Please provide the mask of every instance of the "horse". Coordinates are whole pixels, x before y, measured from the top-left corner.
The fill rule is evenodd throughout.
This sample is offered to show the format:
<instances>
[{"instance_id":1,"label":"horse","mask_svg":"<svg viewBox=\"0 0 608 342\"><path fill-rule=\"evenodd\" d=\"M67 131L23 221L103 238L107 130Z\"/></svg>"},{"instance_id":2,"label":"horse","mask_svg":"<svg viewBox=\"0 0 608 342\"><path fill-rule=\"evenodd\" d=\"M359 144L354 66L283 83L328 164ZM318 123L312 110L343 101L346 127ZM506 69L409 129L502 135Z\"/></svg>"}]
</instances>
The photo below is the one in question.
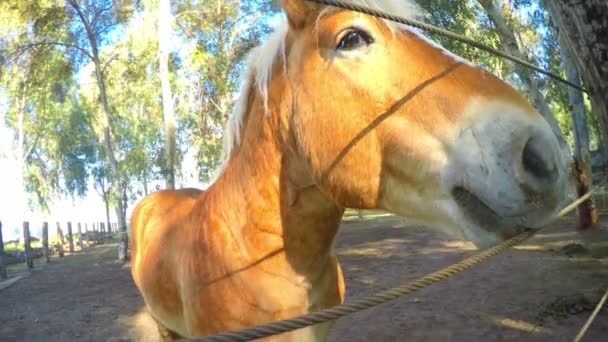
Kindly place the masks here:
<instances>
[{"instance_id":1,"label":"horse","mask_svg":"<svg viewBox=\"0 0 608 342\"><path fill-rule=\"evenodd\" d=\"M334 306L344 301L345 286L341 268L332 248L345 208L384 210L431 227L438 227L484 247L503 241L526 229L545 225L565 202L567 190L566 164L557 140L546 121L520 93L494 75L440 47L415 30L370 16L300 0L281 0L285 21L248 56L239 95L225 127L224 162L212 184L205 191L191 190L159 191L142 198L131 217L132 276L149 310L168 339L197 337L253 326ZM330 322L267 338L280 341L325 341L334 322ZM412 0L370 0L367 6L410 18L419 18L422 12Z\"/></svg>"}]
</instances>

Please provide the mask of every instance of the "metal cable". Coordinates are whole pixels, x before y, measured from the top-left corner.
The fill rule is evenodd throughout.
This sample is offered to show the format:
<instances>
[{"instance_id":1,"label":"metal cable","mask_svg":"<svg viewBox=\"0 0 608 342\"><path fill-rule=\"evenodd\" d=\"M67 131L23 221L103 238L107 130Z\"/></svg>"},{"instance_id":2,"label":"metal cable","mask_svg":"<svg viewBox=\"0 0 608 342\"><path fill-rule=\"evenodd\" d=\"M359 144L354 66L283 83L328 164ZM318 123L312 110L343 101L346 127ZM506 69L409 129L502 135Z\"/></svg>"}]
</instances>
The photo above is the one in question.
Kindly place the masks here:
<instances>
[{"instance_id":1,"label":"metal cable","mask_svg":"<svg viewBox=\"0 0 608 342\"><path fill-rule=\"evenodd\" d=\"M501 253L533 236L539 229L529 229L512 238L452 265L440 270L402 285L391 289L380 292L371 296L348 303L341 304L333 307L302 315L291 319L279 320L249 328L195 339L193 341L225 342L230 341L246 341L283 333L326 322L388 302L404 295L409 294L461 272L488 259ZM591 196L595 189L594 189L567 206L555 215L554 220L566 215Z\"/></svg>"},{"instance_id":2,"label":"metal cable","mask_svg":"<svg viewBox=\"0 0 608 342\"><path fill-rule=\"evenodd\" d=\"M333 0L304 0L311 2L340 8L358 12L399 23L424 30L451 39L467 44L509 60L516 63L545 75L576 89L583 92L587 93L586 89L566 80L559 76L517 57L508 54L502 51L485 45L479 42L447 30L416 20L396 16L380 11L363 6L351 3L345 3L341 1Z\"/></svg>"}]
</instances>

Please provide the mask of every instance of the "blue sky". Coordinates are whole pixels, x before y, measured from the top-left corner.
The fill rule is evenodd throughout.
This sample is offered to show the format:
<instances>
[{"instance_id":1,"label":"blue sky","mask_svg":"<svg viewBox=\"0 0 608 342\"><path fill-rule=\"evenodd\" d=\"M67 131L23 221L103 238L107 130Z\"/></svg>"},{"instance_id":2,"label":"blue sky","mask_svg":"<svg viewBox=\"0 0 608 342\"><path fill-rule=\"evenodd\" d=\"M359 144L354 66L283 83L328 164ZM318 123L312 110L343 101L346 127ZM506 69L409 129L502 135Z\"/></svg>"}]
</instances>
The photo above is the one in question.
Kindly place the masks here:
<instances>
[{"instance_id":1,"label":"blue sky","mask_svg":"<svg viewBox=\"0 0 608 342\"><path fill-rule=\"evenodd\" d=\"M6 240L15 239L16 233L21 234L20 229L22 220L15 205L16 201L23 193L16 181L17 169L14 157L14 132L5 126L7 107L7 99L0 88L0 190L0 219L4 225L3 232ZM27 217L30 222L32 233L38 236L43 220L50 223L51 235L55 233L55 221L65 222L69 220L76 222L80 221L84 222L101 221L105 220L105 210L101 198L90 184L87 196L81 199L61 199L56 201L52 205L50 214L29 211ZM185 157L183 168L186 174L192 174L197 175L196 169L195 150L191 149ZM280 12L270 16L264 16L263 21L265 19L273 28L284 19L284 14ZM106 42L116 42L125 36L123 27L119 26ZM182 180L183 186L205 187L194 176ZM527 18L533 8L525 9L521 8L520 12L521 18ZM174 41L177 46L188 42ZM82 72L76 76L78 80L82 80ZM151 184L149 188L154 189L156 184ZM112 211L112 220L116 220Z\"/></svg>"},{"instance_id":2,"label":"blue sky","mask_svg":"<svg viewBox=\"0 0 608 342\"><path fill-rule=\"evenodd\" d=\"M19 186L17 180L18 170L14 151L16 139L14 130L10 129L5 125L9 100L0 88L0 190L0 220L3 224L3 233L5 242L21 236L22 223L24 219L18 204L24 196L29 196ZM105 221L105 209L102 199L90 183L89 190L85 198L61 198L54 201L50 206L51 213L44 213L37 210L32 211L28 209L25 215L30 223L30 230L34 236L40 236L42 221L48 221L51 236L56 233L56 222L58 221L65 225L66 221L79 222L94 222ZM196 167L196 148L190 148L184 158L183 164L181 165L184 175L177 186L205 188L207 184L202 183L196 178L198 174ZM124 26L118 26L103 41L104 45L116 42L126 37ZM263 18L269 21L272 27L283 18L283 13ZM85 73L84 67L75 76L78 83L82 83L89 77ZM180 51L179 46L188 43L178 39L174 41L175 52ZM164 188L164 184L160 183L149 184L150 191L156 190L157 185ZM115 221L114 211L111 209L111 219ZM132 207L127 210L127 219L130 214ZM139 20L135 16L132 20Z\"/></svg>"}]
</instances>

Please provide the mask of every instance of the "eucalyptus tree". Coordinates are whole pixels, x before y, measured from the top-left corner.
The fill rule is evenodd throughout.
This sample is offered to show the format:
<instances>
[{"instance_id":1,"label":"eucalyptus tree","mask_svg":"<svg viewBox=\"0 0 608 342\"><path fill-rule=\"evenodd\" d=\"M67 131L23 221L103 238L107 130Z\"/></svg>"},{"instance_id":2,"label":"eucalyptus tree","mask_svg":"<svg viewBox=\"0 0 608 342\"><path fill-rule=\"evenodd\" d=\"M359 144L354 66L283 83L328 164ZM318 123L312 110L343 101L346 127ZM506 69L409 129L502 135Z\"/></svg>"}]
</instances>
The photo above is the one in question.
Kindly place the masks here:
<instances>
[{"instance_id":1,"label":"eucalyptus tree","mask_svg":"<svg viewBox=\"0 0 608 342\"><path fill-rule=\"evenodd\" d=\"M166 162L162 137L163 123L163 113L161 105L161 89L159 80L158 63L155 52L158 48L158 41L155 33L155 15L148 4L143 3L141 11L122 27L122 39L105 48L111 52L114 62L107 66L105 73L106 95L112 99L111 108L114 138L113 146L121 178L113 178L111 166L106 163L97 165L95 169L95 186L107 207L118 207L119 203L122 211L121 215L126 216L126 208L142 195L148 193L148 184L167 175ZM97 100L100 95L100 89L85 86L94 80L93 72L86 72L94 70L94 65L90 63L83 68L84 75L81 79L80 92L81 100L95 113L103 110L101 103ZM93 121L94 130L101 136L103 130L103 122ZM116 187L116 182L122 182L118 186L123 192L118 196L109 190ZM177 153L174 157L179 161L182 155ZM100 149L100 155L107 153L105 149Z\"/></svg>"},{"instance_id":2,"label":"eucalyptus tree","mask_svg":"<svg viewBox=\"0 0 608 342\"><path fill-rule=\"evenodd\" d=\"M479 8L475 6L475 3L467 0L456 0L447 2L442 0L431 0L418 2L427 14L425 20L439 27L441 27L475 40L489 46L496 46L498 41L497 36L484 25L483 18L479 16ZM432 39L439 42L442 46L458 55L459 55L496 73L501 73L501 59L497 58L493 55L469 45L432 33L424 33Z\"/></svg>"},{"instance_id":3,"label":"eucalyptus tree","mask_svg":"<svg viewBox=\"0 0 608 342\"><path fill-rule=\"evenodd\" d=\"M569 108L572 112L572 126L574 134L574 148L575 172L578 196L583 196L591 189L592 181L592 172L591 157L589 147L589 135L587 115L587 110L584 102L583 93L576 89L569 87L568 90ZM566 76L569 82L577 85L581 85L580 77L571 52L562 35L560 35L560 53ZM578 208L580 228L584 229L589 228L593 228L597 229L599 226L598 214L594 205L592 197Z\"/></svg>"},{"instance_id":4,"label":"eucalyptus tree","mask_svg":"<svg viewBox=\"0 0 608 342\"><path fill-rule=\"evenodd\" d=\"M176 90L178 102L176 107L181 117L182 132L188 132L189 136L177 137L192 146L196 146L197 157L200 177L205 180L210 179L220 159L223 124L229 113L239 81L239 75L243 68L243 60L250 49L259 43L260 39L272 31L266 19L273 14L275 10L270 1L248 0L211 0L203 2L190 0L177 0L173 2L174 10L175 34L186 43L176 60Z\"/></svg>"},{"instance_id":5,"label":"eucalyptus tree","mask_svg":"<svg viewBox=\"0 0 608 342\"><path fill-rule=\"evenodd\" d=\"M591 188L593 181L590 149L593 141L597 147L602 134L588 129L594 127L589 104L585 102L585 94L576 88L552 81L547 86L547 98L553 99L552 111L556 114L573 147L573 153L574 163L572 172L575 179L576 189L578 196L586 194ZM564 37L544 8L539 7L538 14L538 19L548 28L545 32L543 40L547 48L548 68L551 72L561 75L571 83L578 86L582 86L579 72L569 47ZM597 228L599 223L596 209L592 198L578 206L579 222L580 229Z\"/></svg>"},{"instance_id":6,"label":"eucalyptus tree","mask_svg":"<svg viewBox=\"0 0 608 342\"><path fill-rule=\"evenodd\" d=\"M563 40L570 50L584 84L589 92L589 97L593 106L593 110L596 114L601 127L602 143L604 160L608 159L608 44L606 38L608 34L608 2L604 0L589 0L585 1L563 0L544 0L545 5L553 21L559 29Z\"/></svg>"},{"instance_id":7,"label":"eucalyptus tree","mask_svg":"<svg viewBox=\"0 0 608 342\"><path fill-rule=\"evenodd\" d=\"M71 197L84 197L88 190L88 182L92 166L97 162L95 151L97 144L97 139L90 127L89 114L80 107L75 99L69 97L65 103L56 104L51 110L58 115L56 120L40 125L43 130L38 143L32 148L25 171L26 181L26 189L35 195L36 201L30 206L36 206L46 212L50 213L50 203L57 199Z\"/></svg>"},{"instance_id":8,"label":"eucalyptus tree","mask_svg":"<svg viewBox=\"0 0 608 342\"><path fill-rule=\"evenodd\" d=\"M83 195L84 191L82 184L86 182L87 174L85 162L80 162L85 156L76 150L80 145L65 142L71 134L66 134L75 122L75 102L72 97L72 78L74 71L72 64L64 58L63 45L31 44L39 32L52 32L56 27L49 22L55 17L39 7L30 8L23 4L24 8L9 2L5 2L0 5L0 55L2 59L2 66L0 76L0 87L8 99L6 124L15 131L15 160L18 166L17 179L20 188L33 195L29 207L38 207L48 212L50 202L59 197L69 194ZM24 214L27 207L26 198L21 198L20 193L16 195L20 215Z\"/></svg>"},{"instance_id":9,"label":"eucalyptus tree","mask_svg":"<svg viewBox=\"0 0 608 342\"><path fill-rule=\"evenodd\" d=\"M111 169L113 178L120 178L120 172L118 162L114 151L111 127L111 109L107 95L104 72L108 64L112 59L111 54L104 58L100 52L103 44L111 40L116 28L127 20L135 8L127 1L102 0L90 1L67 0L63 2L50 1L24 2L15 1L15 6L19 7L22 12L30 16L29 21L35 25L40 24L40 30L36 30L32 40L18 47L18 53L42 46L55 46L64 48L67 55L74 65L81 65L87 62L93 63L95 79L100 94L99 99L102 108L100 120L103 127L103 139L105 154ZM117 201L117 215L120 228L122 233L118 252L120 260L127 260L127 252L126 220L122 206L123 201ZM114 186L113 192L116 197L121 197L124 192L119 186L124 182L112 182Z\"/></svg>"},{"instance_id":10,"label":"eucalyptus tree","mask_svg":"<svg viewBox=\"0 0 608 342\"><path fill-rule=\"evenodd\" d=\"M159 0L157 13L158 23L158 51L159 71L162 94L162 100L165 129L165 146L166 168L166 187L169 189L175 189L175 161L176 147L175 128L176 120L170 81L169 76L169 60L171 39L173 36L172 23L173 19L171 13L170 0Z\"/></svg>"},{"instance_id":11,"label":"eucalyptus tree","mask_svg":"<svg viewBox=\"0 0 608 342\"><path fill-rule=\"evenodd\" d=\"M484 9L489 18L492 22L501 41L501 45L504 51L518 58L525 60L529 59L518 42L515 32L501 11L506 10L511 10L510 8L503 8L494 0L477 0ZM560 142L565 147L566 151L565 156L569 158L569 153L565 139L559 127L558 122L552 114L548 104L541 91L538 80L534 76L531 71L524 67L519 65L515 65L515 69L519 76L523 81L527 89L528 94L532 102L536 108L549 124Z\"/></svg>"}]
</instances>

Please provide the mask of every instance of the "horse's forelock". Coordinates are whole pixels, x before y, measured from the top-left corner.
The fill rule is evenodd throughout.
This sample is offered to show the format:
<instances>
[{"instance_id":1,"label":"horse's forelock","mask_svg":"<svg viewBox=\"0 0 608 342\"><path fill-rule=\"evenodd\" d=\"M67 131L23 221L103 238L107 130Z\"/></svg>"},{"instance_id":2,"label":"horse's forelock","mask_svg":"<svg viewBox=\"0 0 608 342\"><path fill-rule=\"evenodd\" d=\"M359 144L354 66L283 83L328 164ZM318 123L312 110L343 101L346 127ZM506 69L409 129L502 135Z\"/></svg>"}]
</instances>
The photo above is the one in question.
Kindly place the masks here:
<instances>
[{"instance_id":1,"label":"horse's forelock","mask_svg":"<svg viewBox=\"0 0 608 342\"><path fill-rule=\"evenodd\" d=\"M410 0L341 0L345 3L349 3L362 6L396 16L411 19L419 19L425 16L426 12L420 8L416 1ZM403 24L397 23L389 20L381 19L391 30L397 30L406 28ZM340 8L332 7L327 7L320 12L320 17L333 12L341 10Z\"/></svg>"}]
</instances>

